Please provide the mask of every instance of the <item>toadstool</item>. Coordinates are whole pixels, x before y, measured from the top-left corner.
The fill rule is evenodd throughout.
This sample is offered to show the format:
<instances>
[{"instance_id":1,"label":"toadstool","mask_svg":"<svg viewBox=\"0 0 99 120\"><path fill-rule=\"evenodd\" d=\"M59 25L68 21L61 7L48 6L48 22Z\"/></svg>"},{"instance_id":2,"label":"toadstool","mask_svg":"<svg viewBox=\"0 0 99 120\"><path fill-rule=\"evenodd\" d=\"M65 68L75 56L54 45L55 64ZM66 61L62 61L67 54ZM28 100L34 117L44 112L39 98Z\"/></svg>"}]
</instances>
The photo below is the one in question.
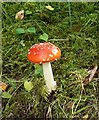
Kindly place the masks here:
<instances>
[{"instance_id":1,"label":"toadstool","mask_svg":"<svg viewBox=\"0 0 99 120\"><path fill-rule=\"evenodd\" d=\"M49 42L45 42L43 43L35 44L28 50L28 54L27 56L28 60L34 63L38 64L42 64L43 68L44 79L45 79L47 89L50 94L51 92L52 91L56 90L56 81L54 81L53 73L52 70L50 62L57 60L59 57L60 59L61 53L60 49L51 43Z\"/></svg>"}]
</instances>

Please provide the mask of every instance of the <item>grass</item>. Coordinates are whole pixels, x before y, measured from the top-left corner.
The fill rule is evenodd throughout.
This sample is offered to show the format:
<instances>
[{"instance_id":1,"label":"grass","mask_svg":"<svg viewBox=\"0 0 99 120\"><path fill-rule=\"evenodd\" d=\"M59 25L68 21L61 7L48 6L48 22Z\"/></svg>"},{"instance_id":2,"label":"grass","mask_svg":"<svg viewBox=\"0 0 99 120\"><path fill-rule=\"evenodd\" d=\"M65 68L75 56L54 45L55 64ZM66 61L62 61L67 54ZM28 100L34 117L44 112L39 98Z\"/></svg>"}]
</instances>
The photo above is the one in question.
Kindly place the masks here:
<instances>
[{"instance_id":1,"label":"grass","mask_svg":"<svg viewBox=\"0 0 99 120\"><path fill-rule=\"evenodd\" d=\"M2 51L3 49L2 57L3 61L2 70L2 81L8 84L9 86L7 90L12 96L10 99L3 98L3 120L8 118L12 119L16 118L20 119L33 118L45 118L49 117L58 118L82 118L86 115L88 115L88 119L97 118L98 114L97 105L97 95L96 91L97 87L97 75L87 86L83 86L82 80L88 75L87 70L92 66L97 63L97 36L96 32L97 28L97 19L98 5L95 3L69 3L71 4L65 3L31 3L27 2L23 3L3 3L2 11L3 13L2 30L3 28L2 45ZM36 66L32 63L27 60L27 51L33 44L41 42L45 42L44 40L40 40L39 37L42 33L47 33L49 37L48 41L58 46L61 50L62 54L61 58L54 62L52 62L52 66L53 70L54 78L57 82L57 90L49 96L46 91L44 79L42 73L41 66ZM30 27L35 27L36 33L31 34L25 33L20 35L16 34L16 28L22 28L27 29ZM25 14L25 19L17 21L15 18L16 13L24 8ZM29 92L26 91L24 87L24 81L31 81L33 84L33 89ZM54 11L51 11L45 8L46 5L51 5L54 9Z\"/></svg>"}]
</instances>

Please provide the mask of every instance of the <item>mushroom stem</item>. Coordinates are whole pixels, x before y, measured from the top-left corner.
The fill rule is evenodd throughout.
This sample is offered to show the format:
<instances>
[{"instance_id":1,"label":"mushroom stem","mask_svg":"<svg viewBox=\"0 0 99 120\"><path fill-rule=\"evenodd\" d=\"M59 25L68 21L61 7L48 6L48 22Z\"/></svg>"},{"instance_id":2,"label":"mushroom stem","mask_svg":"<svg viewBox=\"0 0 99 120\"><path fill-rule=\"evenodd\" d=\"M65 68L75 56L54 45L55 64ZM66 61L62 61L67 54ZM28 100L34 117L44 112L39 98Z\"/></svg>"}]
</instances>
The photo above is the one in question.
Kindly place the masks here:
<instances>
[{"instance_id":1,"label":"mushroom stem","mask_svg":"<svg viewBox=\"0 0 99 120\"><path fill-rule=\"evenodd\" d=\"M51 93L52 90L56 90L56 81L54 81L53 74L50 62L46 62L48 63L44 63L42 64L43 66L44 80L45 78L47 88L49 93Z\"/></svg>"}]
</instances>

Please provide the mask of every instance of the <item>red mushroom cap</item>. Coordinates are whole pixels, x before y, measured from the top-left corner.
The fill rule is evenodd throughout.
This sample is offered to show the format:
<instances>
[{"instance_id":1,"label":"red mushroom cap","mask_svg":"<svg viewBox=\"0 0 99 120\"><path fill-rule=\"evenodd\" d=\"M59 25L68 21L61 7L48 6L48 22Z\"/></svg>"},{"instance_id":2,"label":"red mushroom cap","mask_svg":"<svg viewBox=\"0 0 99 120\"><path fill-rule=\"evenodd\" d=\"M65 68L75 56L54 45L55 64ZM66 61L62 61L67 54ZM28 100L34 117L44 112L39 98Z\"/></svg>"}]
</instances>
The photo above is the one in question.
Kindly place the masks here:
<instances>
[{"instance_id":1,"label":"red mushroom cap","mask_svg":"<svg viewBox=\"0 0 99 120\"><path fill-rule=\"evenodd\" d=\"M51 43L49 42L44 42L46 43L41 43L33 45L29 50L28 53L27 57L29 61L33 62L34 63L39 63L39 64L53 61L60 57L61 56L61 52L60 49Z\"/></svg>"}]
</instances>

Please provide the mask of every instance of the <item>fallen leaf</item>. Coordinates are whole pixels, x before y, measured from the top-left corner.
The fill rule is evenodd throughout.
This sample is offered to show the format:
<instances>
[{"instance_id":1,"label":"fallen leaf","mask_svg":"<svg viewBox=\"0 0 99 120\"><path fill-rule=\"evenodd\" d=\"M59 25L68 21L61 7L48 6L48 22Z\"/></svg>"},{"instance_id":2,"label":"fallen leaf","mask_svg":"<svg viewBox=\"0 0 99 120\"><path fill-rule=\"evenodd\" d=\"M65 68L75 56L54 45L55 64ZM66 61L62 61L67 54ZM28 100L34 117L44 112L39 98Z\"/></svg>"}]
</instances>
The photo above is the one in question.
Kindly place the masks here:
<instances>
[{"instance_id":1,"label":"fallen leaf","mask_svg":"<svg viewBox=\"0 0 99 120\"><path fill-rule=\"evenodd\" d=\"M2 91L6 91L6 90L8 86L6 83L2 82L0 82L0 88Z\"/></svg>"},{"instance_id":2,"label":"fallen leaf","mask_svg":"<svg viewBox=\"0 0 99 120\"><path fill-rule=\"evenodd\" d=\"M49 5L44 7L48 8L46 9L53 11L55 9L51 6Z\"/></svg>"},{"instance_id":3,"label":"fallen leaf","mask_svg":"<svg viewBox=\"0 0 99 120\"><path fill-rule=\"evenodd\" d=\"M87 120L89 116L87 115L89 114L87 114L83 116L84 120Z\"/></svg>"},{"instance_id":4,"label":"fallen leaf","mask_svg":"<svg viewBox=\"0 0 99 120\"><path fill-rule=\"evenodd\" d=\"M96 65L95 64L94 68L88 71L89 75L83 80L83 84L85 85L89 84L92 80L97 70L98 66Z\"/></svg>"},{"instance_id":5,"label":"fallen leaf","mask_svg":"<svg viewBox=\"0 0 99 120\"><path fill-rule=\"evenodd\" d=\"M17 19L22 20L24 17L24 10L22 10L17 13L16 14L15 19Z\"/></svg>"},{"instance_id":6,"label":"fallen leaf","mask_svg":"<svg viewBox=\"0 0 99 120\"><path fill-rule=\"evenodd\" d=\"M74 104L74 101L70 101L70 102L67 107L67 110L73 109L72 108Z\"/></svg>"}]
</instances>

